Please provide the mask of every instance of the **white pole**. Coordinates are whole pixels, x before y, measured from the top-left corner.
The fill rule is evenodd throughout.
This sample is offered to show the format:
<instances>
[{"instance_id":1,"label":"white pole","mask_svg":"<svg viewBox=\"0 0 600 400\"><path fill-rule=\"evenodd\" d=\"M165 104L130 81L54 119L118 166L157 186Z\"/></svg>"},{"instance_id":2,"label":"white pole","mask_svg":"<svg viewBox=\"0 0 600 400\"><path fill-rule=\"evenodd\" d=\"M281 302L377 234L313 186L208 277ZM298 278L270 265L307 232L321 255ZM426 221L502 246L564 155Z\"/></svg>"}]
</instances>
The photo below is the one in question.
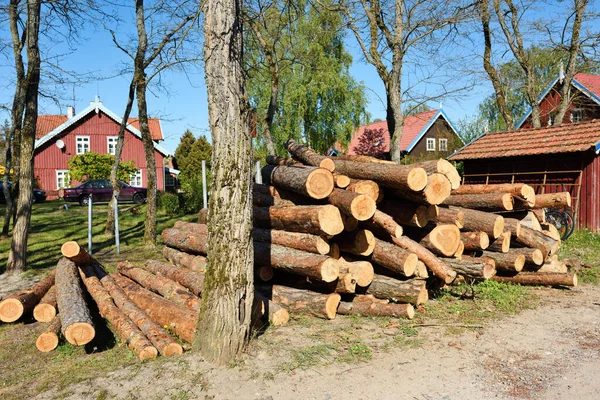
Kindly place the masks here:
<instances>
[{"instance_id":1,"label":"white pole","mask_svg":"<svg viewBox=\"0 0 600 400\"><path fill-rule=\"evenodd\" d=\"M206 161L202 159L202 175L203 195L203 207L207 209L208 204L207 203L207 194L206 175Z\"/></svg>"},{"instance_id":2,"label":"white pole","mask_svg":"<svg viewBox=\"0 0 600 400\"><path fill-rule=\"evenodd\" d=\"M256 163L256 171L255 180L257 184L261 184L263 183L262 179L261 170L260 161L257 160Z\"/></svg>"},{"instance_id":3,"label":"white pole","mask_svg":"<svg viewBox=\"0 0 600 400\"><path fill-rule=\"evenodd\" d=\"M91 193L88 198L88 252L91 256L92 252L92 209L93 197Z\"/></svg>"},{"instance_id":4,"label":"white pole","mask_svg":"<svg viewBox=\"0 0 600 400\"><path fill-rule=\"evenodd\" d=\"M119 221L118 206L118 201L116 196L114 199L115 225L115 237L117 254L120 254L120 247L119 228L119 224L118 219Z\"/></svg>"}]
</instances>

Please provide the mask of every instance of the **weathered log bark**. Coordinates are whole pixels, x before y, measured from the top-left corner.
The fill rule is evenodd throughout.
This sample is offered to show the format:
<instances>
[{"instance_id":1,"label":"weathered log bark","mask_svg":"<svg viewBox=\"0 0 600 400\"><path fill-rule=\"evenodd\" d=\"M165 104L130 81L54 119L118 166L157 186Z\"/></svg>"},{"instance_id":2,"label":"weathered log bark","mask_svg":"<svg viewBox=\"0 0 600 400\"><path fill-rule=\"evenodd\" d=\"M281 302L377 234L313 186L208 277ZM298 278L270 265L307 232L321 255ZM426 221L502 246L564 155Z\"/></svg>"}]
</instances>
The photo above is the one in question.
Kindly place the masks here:
<instances>
[{"instance_id":1,"label":"weathered log bark","mask_svg":"<svg viewBox=\"0 0 600 400\"><path fill-rule=\"evenodd\" d=\"M388 191L389 194L394 197L415 202L422 204L434 205L441 204L450 196L451 190L451 184L446 176L438 173L435 173L427 176L427 186L421 191L417 192L408 190L403 190L397 189Z\"/></svg>"},{"instance_id":2,"label":"weathered log bark","mask_svg":"<svg viewBox=\"0 0 600 400\"><path fill-rule=\"evenodd\" d=\"M454 208L437 207L437 217L434 219L430 218L438 223L447 224L455 224L459 229L463 229L464 225L464 213L460 209Z\"/></svg>"},{"instance_id":3,"label":"weathered log bark","mask_svg":"<svg viewBox=\"0 0 600 400\"><path fill-rule=\"evenodd\" d=\"M286 308L268 299L259 292L255 291L255 295L253 309L253 325L258 328L262 327L260 321L267 322L274 326L283 326L287 324L289 320L289 313Z\"/></svg>"},{"instance_id":4,"label":"weathered log bark","mask_svg":"<svg viewBox=\"0 0 600 400\"><path fill-rule=\"evenodd\" d=\"M381 299L386 299L400 303L408 303L416 305L424 304L428 299L428 293L426 287L426 281L421 279L412 279L403 281L381 275L375 274L372 282L366 290L366 293Z\"/></svg>"},{"instance_id":5,"label":"weathered log bark","mask_svg":"<svg viewBox=\"0 0 600 400\"><path fill-rule=\"evenodd\" d=\"M369 285L372 281L374 275L374 271L373 267L371 263L367 261L348 259L341 257L338 262L339 266L340 275L345 274L349 274L355 279L358 286L365 287Z\"/></svg>"},{"instance_id":6,"label":"weathered log bark","mask_svg":"<svg viewBox=\"0 0 600 400\"><path fill-rule=\"evenodd\" d=\"M96 303L101 316L108 321L121 339L141 361L156 358L158 351L131 319L116 306L107 289L101 283L95 273L92 266L80 266L80 275L82 280L88 291Z\"/></svg>"},{"instance_id":7,"label":"weathered log bark","mask_svg":"<svg viewBox=\"0 0 600 400\"><path fill-rule=\"evenodd\" d=\"M374 157L362 155L339 155L335 157L337 159L349 161L361 162L366 163L373 163L392 164L396 164L396 163L392 161L379 159Z\"/></svg>"},{"instance_id":8,"label":"weathered log bark","mask_svg":"<svg viewBox=\"0 0 600 400\"><path fill-rule=\"evenodd\" d=\"M532 270L536 272L543 273L568 273L568 268L565 262L553 259L548 259L542 266L538 267L536 265L537 270L533 269L525 268L528 272Z\"/></svg>"},{"instance_id":9,"label":"weathered log bark","mask_svg":"<svg viewBox=\"0 0 600 400\"><path fill-rule=\"evenodd\" d=\"M503 217L495 214L461 207L455 208L462 211L464 216L463 227L464 231L482 231L488 234L490 238L494 239L500 236L505 230L505 222Z\"/></svg>"},{"instance_id":10,"label":"weathered log bark","mask_svg":"<svg viewBox=\"0 0 600 400\"><path fill-rule=\"evenodd\" d=\"M85 301L78 269L75 263L64 257L57 263L55 280L57 295L57 303L61 320L62 331L63 335L68 342L74 345L84 345L90 342L95 336L95 331L92 319L87 305Z\"/></svg>"},{"instance_id":11,"label":"weathered log bark","mask_svg":"<svg viewBox=\"0 0 600 400\"><path fill-rule=\"evenodd\" d=\"M516 283L526 285L560 286L570 286L575 287L578 283L578 279L576 274L549 273L537 272L521 272L513 276L496 276L491 279L499 282L510 283Z\"/></svg>"},{"instance_id":12,"label":"weathered log bark","mask_svg":"<svg viewBox=\"0 0 600 400\"><path fill-rule=\"evenodd\" d=\"M333 161L327 157L319 154L307 147L303 145L297 144L293 139L289 139L284 145L288 152L295 158L301 161L306 164L326 169L332 172L335 170L335 165Z\"/></svg>"},{"instance_id":13,"label":"weathered log bark","mask_svg":"<svg viewBox=\"0 0 600 400\"><path fill-rule=\"evenodd\" d=\"M462 185L451 193L454 194L475 194L498 193L508 193L531 202L535 202L536 197L535 190L529 185L521 183L517 183L513 184L478 184Z\"/></svg>"},{"instance_id":14,"label":"weathered log bark","mask_svg":"<svg viewBox=\"0 0 600 400\"><path fill-rule=\"evenodd\" d=\"M485 194L463 194L451 195L443 201L443 204L452 206L461 207L485 211L509 211L513 210L514 202L513 195L506 193L487 193Z\"/></svg>"},{"instance_id":15,"label":"weathered log bark","mask_svg":"<svg viewBox=\"0 0 600 400\"><path fill-rule=\"evenodd\" d=\"M486 250L497 252L506 253L510 250L511 236L511 231L506 231L493 241Z\"/></svg>"},{"instance_id":16,"label":"weathered log bark","mask_svg":"<svg viewBox=\"0 0 600 400\"><path fill-rule=\"evenodd\" d=\"M394 244L383 241L379 239L375 238L375 246L373 252L370 257L371 261L402 277L410 277L414 275L417 266L418 258L416 254Z\"/></svg>"},{"instance_id":17,"label":"weathered log bark","mask_svg":"<svg viewBox=\"0 0 600 400\"><path fill-rule=\"evenodd\" d=\"M358 220L351 216L348 216L342 213L341 214L341 215L344 227L343 231L347 232L351 232L355 231L358 227ZM332 236L334 235L329 235Z\"/></svg>"},{"instance_id":18,"label":"weathered log bark","mask_svg":"<svg viewBox=\"0 0 600 400\"><path fill-rule=\"evenodd\" d=\"M123 290L128 297L153 320L162 326L166 326L180 338L189 343L193 342L198 314L175 304L153 293L127 278L118 274L110 274L113 279Z\"/></svg>"},{"instance_id":19,"label":"weathered log bark","mask_svg":"<svg viewBox=\"0 0 600 400\"><path fill-rule=\"evenodd\" d=\"M461 186L461 178L456 168L451 163L444 159L439 159L437 160L428 161L412 164L415 166L423 168L430 175L436 173L444 174L451 184L451 189L455 190Z\"/></svg>"},{"instance_id":20,"label":"weathered log bark","mask_svg":"<svg viewBox=\"0 0 600 400\"><path fill-rule=\"evenodd\" d=\"M387 237L388 235L392 237L398 237L402 236L403 232L403 228L397 223L394 220L391 216L381 211L376 210L372 218L368 220L361 223L362 226L371 231L377 236L382 237Z\"/></svg>"},{"instance_id":21,"label":"weathered log bark","mask_svg":"<svg viewBox=\"0 0 600 400\"><path fill-rule=\"evenodd\" d=\"M24 314L33 310L33 309L55 283L55 271L53 268L44 278L27 290L11 294L0 302L0 320L3 322L13 322L19 319Z\"/></svg>"},{"instance_id":22,"label":"weathered log bark","mask_svg":"<svg viewBox=\"0 0 600 400\"><path fill-rule=\"evenodd\" d=\"M272 165L278 166L280 165L284 166L305 165L300 162L291 158L287 158L274 155L268 155L267 154L266 159L267 164Z\"/></svg>"},{"instance_id":23,"label":"weathered log bark","mask_svg":"<svg viewBox=\"0 0 600 400\"><path fill-rule=\"evenodd\" d=\"M414 307L410 304L398 304L392 303L384 304L377 301L361 300L355 300L351 302L340 302L337 313L341 315L358 315L375 316L399 318L404 317L409 319L413 319L415 314ZM359 297L364 297L369 299L369 296L356 296Z\"/></svg>"},{"instance_id":24,"label":"weathered log bark","mask_svg":"<svg viewBox=\"0 0 600 400\"><path fill-rule=\"evenodd\" d=\"M260 242L254 242L254 259L255 265L261 266L266 265L275 269L293 273L326 282L333 282L339 277L339 268L337 260L324 255L310 253L278 245Z\"/></svg>"},{"instance_id":25,"label":"weathered log bark","mask_svg":"<svg viewBox=\"0 0 600 400\"><path fill-rule=\"evenodd\" d=\"M456 271L458 275L471 279L487 280L494 276L496 272L495 266L484 259L484 260L477 258L465 257L462 259L449 259L445 261Z\"/></svg>"},{"instance_id":26,"label":"weathered log bark","mask_svg":"<svg viewBox=\"0 0 600 400\"><path fill-rule=\"evenodd\" d=\"M536 248L542 251L544 258L557 252L560 246L560 242L553 239L541 233L525 227L521 227L519 236L516 239L517 242L526 247L532 248Z\"/></svg>"},{"instance_id":27,"label":"weathered log bark","mask_svg":"<svg viewBox=\"0 0 600 400\"><path fill-rule=\"evenodd\" d=\"M531 208L555 208L570 207L572 203L570 193L568 192L558 192L560 193L540 194L536 195L535 200L535 205Z\"/></svg>"},{"instance_id":28,"label":"weathered log bark","mask_svg":"<svg viewBox=\"0 0 600 400\"><path fill-rule=\"evenodd\" d=\"M427 206L408 203L398 203L389 201L385 201L380 204L379 209L393 218L394 221L400 225L418 227L420 228L426 226L429 221L430 214L429 214Z\"/></svg>"},{"instance_id":29,"label":"weathered log bark","mask_svg":"<svg viewBox=\"0 0 600 400\"><path fill-rule=\"evenodd\" d=\"M254 192L253 195L253 205L257 207L287 207L296 205L292 201L268 195L262 193L258 193Z\"/></svg>"},{"instance_id":30,"label":"weathered log bark","mask_svg":"<svg viewBox=\"0 0 600 400\"><path fill-rule=\"evenodd\" d=\"M461 240L460 231L456 225L450 224L438 225L425 227L425 229L417 230L414 228L406 231L406 235L410 237L414 240L434 253L449 257L454 255L458 248Z\"/></svg>"},{"instance_id":31,"label":"weathered log bark","mask_svg":"<svg viewBox=\"0 0 600 400\"><path fill-rule=\"evenodd\" d=\"M532 266L540 266L544 263L545 259L542 252L538 249L534 248L511 248L510 251L512 253L525 255L525 266L531 265Z\"/></svg>"},{"instance_id":32,"label":"weathered log bark","mask_svg":"<svg viewBox=\"0 0 600 400\"><path fill-rule=\"evenodd\" d=\"M465 251L471 251L484 250L488 248L489 244L489 237L487 233L479 231L481 232L461 232L461 241L463 242Z\"/></svg>"},{"instance_id":33,"label":"weathered log bark","mask_svg":"<svg viewBox=\"0 0 600 400\"><path fill-rule=\"evenodd\" d=\"M144 264L146 269L156 275L160 275L178 283L188 289L197 296L200 296L204 288L204 275L200 273L155 260L147 260Z\"/></svg>"},{"instance_id":34,"label":"weathered log bark","mask_svg":"<svg viewBox=\"0 0 600 400\"><path fill-rule=\"evenodd\" d=\"M446 283L450 283L456 278L456 272L452 270L449 266L437 257L430 251L416 242L404 236L397 238L392 238L393 242L403 248L415 253L425 264L432 272L436 276L441 279Z\"/></svg>"},{"instance_id":35,"label":"weathered log bark","mask_svg":"<svg viewBox=\"0 0 600 400\"><path fill-rule=\"evenodd\" d=\"M189 254L167 246L164 246L162 252L164 257L169 261L175 265L179 267L185 268L197 272L204 273L206 269L207 261L206 257L198 255Z\"/></svg>"},{"instance_id":36,"label":"weathered log bark","mask_svg":"<svg viewBox=\"0 0 600 400\"><path fill-rule=\"evenodd\" d=\"M197 254L206 255L208 250L207 244L208 240L208 235L195 232L185 231L172 228L168 228L163 231L161 236L165 245L186 252Z\"/></svg>"},{"instance_id":37,"label":"weathered log bark","mask_svg":"<svg viewBox=\"0 0 600 400\"><path fill-rule=\"evenodd\" d=\"M34 308L33 311L33 315L36 321L43 322L48 322L52 321L57 314L56 289L55 285L53 285Z\"/></svg>"},{"instance_id":38,"label":"weathered log bark","mask_svg":"<svg viewBox=\"0 0 600 400\"><path fill-rule=\"evenodd\" d=\"M361 229L356 231L343 233L335 237L335 240L342 252L347 252L355 255L368 256L372 254L375 247L375 238L372 232L368 230Z\"/></svg>"},{"instance_id":39,"label":"weathered log bark","mask_svg":"<svg viewBox=\"0 0 600 400\"><path fill-rule=\"evenodd\" d=\"M332 205L323 205L321 206L305 206L285 207L281 208L273 207L266 208L256 207L253 214L255 226L263 228L308 233L319 235L336 235L343 231L344 225L338 208Z\"/></svg>"},{"instance_id":40,"label":"weathered log bark","mask_svg":"<svg viewBox=\"0 0 600 400\"><path fill-rule=\"evenodd\" d=\"M496 270L506 271L513 272L519 272L522 270L525 263L525 256L521 254L509 252L505 253L501 253L489 251L482 251L483 256L489 257L495 260L496 264Z\"/></svg>"},{"instance_id":41,"label":"weathered log bark","mask_svg":"<svg viewBox=\"0 0 600 400\"><path fill-rule=\"evenodd\" d=\"M174 229L177 229L182 231L186 231L203 235L208 235L208 228L207 224L194 223L192 222L176 221L173 226Z\"/></svg>"},{"instance_id":42,"label":"weathered log bark","mask_svg":"<svg viewBox=\"0 0 600 400\"><path fill-rule=\"evenodd\" d=\"M320 254L324 255L329 253L330 249L330 245L323 237L305 233L291 232L279 230L271 230L256 228L253 231L253 237L255 241L275 244L300 250L312 253Z\"/></svg>"},{"instance_id":43,"label":"weathered log bark","mask_svg":"<svg viewBox=\"0 0 600 400\"><path fill-rule=\"evenodd\" d=\"M521 224L519 220L512 218L504 218L504 229L511 232L511 237L514 241L515 240L520 236L521 230Z\"/></svg>"},{"instance_id":44,"label":"weathered log bark","mask_svg":"<svg viewBox=\"0 0 600 400\"><path fill-rule=\"evenodd\" d=\"M322 294L306 290L297 289L278 285L272 286L272 301L286 307L291 314L307 314L326 319L334 319L341 297L338 293Z\"/></svg>"},{"instance_id":45,"label":"weathered log bark","mask_svg":"<svg viewBox=\"0 0 600 400\"><path fill-rule=\"evenodd\" d=\"M178 343L167 333L163 327L156 322L130 299L123 290L114 280L111 275L106 274L103 270L95 267L95 272L104 288L108 291L115 304L145 335L159 352L163 356L181 355L183 351L182 346Z\"/></svg>"},{"instance_id":46,"label":"weathered log bark","mask_svg":"<svg viewBox=\"0 0 600 400\"><path fill-rule=\"evenodd\" d=\"M351 182L351 180L348 176L334 172L333 171L334 182L336 187L343 189L347 188Z\"/></svg>"},{"instance_id":47,"label":"weathered log bark","mask_svg":"<svg viewBox=\"0 0 600 400\"><path fill-rule=\"evenodd\" d=\"M185 287L174 281L159 275L156 275L144 269L138 268L126 261L117 264L117 271L135 281L142 286L161 295L166 299L191 311L198 312L201 304L199 298L193 294Z\"/></svg>"},{"instance_id":48,"label":"weathered log bark","mask_svg":"<svg viewBox=\"0 0 600 400\"><path fill-rule=\"evenodd\" d=\"M198 213L198 223L205 224L209 223L208 222L208 209L206 208L202 208Z\"/></svg>"},{"instance_id":49,"label":"weathered log bark","mask_svg":"<svg viewBox=\"0 0 600 400\"><path fill-rule=\"evenodd\" d=\"M332 204L345 214L353 217L359 221L366 221L374 215L376 208L376 204L374 199L364 194L360 194L350 191L335 188L328 197L328 202Z\"/></svg>"},{"instance_id":50,"label":"weathered log bark","mask_svg":"<svg viewBox=\"0 0 600 400\"><path fill-rule=\"evenodd\" d=\"M60 318L57 314L51 321L44 332L37 337L36 342L36 347L39 351L44 352L49 352L53 350L58 346L59 342L59 335L61 328L61 322Z\"/></svg>"},{"instance_id":51,"label":"weathered log bark","mask_svg":"<svg viewBox=\"0 0 600 400\"><path fill-rule=\"evenodd\" d=\"M363 194L368 196L375 201L378 202L381 191L378 184L371 180L364 180L350 179L350 182L346 189L348 191L360 194Z\"/></svg>"},{"instance_id":52,"label":"weathered log bark","mask_svg":"<svg viewBox=\"0 0 600 400\"><path fill-rule=\"evenodd\" d=\"M268 165L263 168L261 172L265 183L281 188L315 199L324 199L330 194L334 187L334 180L331 172L323 168L304 166L278 166Z\"/></svg>"}]
</instances>

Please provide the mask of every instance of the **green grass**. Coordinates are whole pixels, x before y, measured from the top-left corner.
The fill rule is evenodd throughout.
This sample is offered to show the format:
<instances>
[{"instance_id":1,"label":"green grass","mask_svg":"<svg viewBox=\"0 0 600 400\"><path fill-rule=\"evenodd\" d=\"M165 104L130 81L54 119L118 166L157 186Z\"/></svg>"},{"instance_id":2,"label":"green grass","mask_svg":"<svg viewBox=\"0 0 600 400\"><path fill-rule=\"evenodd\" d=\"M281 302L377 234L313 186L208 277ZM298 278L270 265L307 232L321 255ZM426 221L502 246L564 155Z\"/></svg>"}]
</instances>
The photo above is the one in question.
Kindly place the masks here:
<instances>
[{"instance_id":1,"label":"green grass","mask_svg":"<svg viewBox=\"0 0 600 400\"><path fill-rule=\"evenodd\" d=\"M585 230L577 230L567 240L562 243L559 255L559 259L567 259L576 260L585 266L577 271L579 282L596 285L600 283L600 234L595 233Z\"/></svg>"}]
</instances>

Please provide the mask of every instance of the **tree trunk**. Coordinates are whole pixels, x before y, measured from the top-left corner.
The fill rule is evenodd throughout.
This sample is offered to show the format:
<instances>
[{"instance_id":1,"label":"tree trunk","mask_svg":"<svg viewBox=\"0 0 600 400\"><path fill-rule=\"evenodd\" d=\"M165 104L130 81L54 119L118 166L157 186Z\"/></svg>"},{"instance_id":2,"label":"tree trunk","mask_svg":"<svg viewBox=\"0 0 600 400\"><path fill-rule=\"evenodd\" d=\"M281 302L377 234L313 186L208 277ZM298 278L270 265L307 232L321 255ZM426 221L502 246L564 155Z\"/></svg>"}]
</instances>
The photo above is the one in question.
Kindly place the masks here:
<instances>
[{"instance_id":1,"label":"tree trunk","mask_svg":"<svg viewBox=\"0 0 600 400\"><path fill-rule=\"evenodd\" d=\"M207 261L206 257L202 256L195 255L189 254L167 246L164 246L162 252L164 257L173 264L179 267L185 268L200 273L204 273L206 269Z\"/></svg>"},{"instance_id":2,"label":"tree trunk","mask_svg":"<svg viewBox=\"0 0 600 400\"><path fill-rule=\"evenodd\" d=\"M453 164L448 161L444 159L439 159L437 160L427 161L413 164L414 166L424 168L429 175L437 173L443 174L450 181L452 190L458 189L461 185L461 178L456 168Z\"/></svg>"},{"instance_id":3,"label":"tree trunk","mask_svg":"<svg viewBox=\"0 0 600 400\"><path fill-rule=\"evenodd\" d=\"M55 283L55 270L52 270L49 274L29 289L15 293L3 299L0 303L0 321L5 322L13 322L19 319L24 314L31 311L40 301Z\"/></svg>"},{"instance_id":4,"label":"tree trunk","mask_svg":"<svg viewBox=\"0 0 600 400\"><path fill-rule=\"evenodd\" d=\"M304 233L290 232L279 230L271 230L256 228L253 231L253 237L254 241L274 244L309 252L324 255L330 253L330 245L323 237Z\"/></svg>"},{"instance_id":5,"label":"tree trunk","mask_svg":"<svg viewBox=\"0 0 600 400\"><path fill-rule=\"evenodd\" d=\"M414 318L415 313L414 308L411 304L404 304L382 303L368 296L359 295L351 302L340 302L337 313L341 315L357 315L374 316L400 318L403 317L410 319Z\"/></svg>"},{"instance_id":6,"label":"tree trunk","mask_svg":"<svg viewBox=\"0 0 600 400\"><path fill-rule=\"evenodd\" d=\"M483 256L489 257L495 260L495 265L497 270L505 271L510 272L519 272L522 270L525 263L525 256L521 254L508 252L509 253L501 253L489 251L482 251Z\"/></svg>"},{"instance_id":7,"label":"tree trunk","mask_svg":"<svg viewBox=\"0 0 600 400\"><path fill-rule=\"evenodd\" d=\"M261 171L263 179L266 184L275 186L284 189L315 199L324 199L330 194L334 187L334 181L333 176L330 171L322 168L306 166L280 166L266 165Z\"/></svg>"},{"instance_id":8,"label":"tree trunk","mask_svg":"<svg viewBox=\"0 0 600 400\"><path fill-rule=\"evenodd\" d=\"M437 212L438 210L438 214L435 222L446 224L455 224L459 229L463 229L464 225L464 214L461 210L456 208L452 208L438 207Z\"/></svg>"},{"instance_id":9,"label":"tree trunk","mask_svg":"<svg viewBox=\"0 0 600 400\"><path fill-rule=\"evenodd\" d=\"M200 273L183 268L177 267L173 265L154 260L149 260L144 263L146 269L155 275L159 275L178 283L188 289L197 296L201 295L205 289L205 276Z\"/></svg>"},{"instance_id":10,"label":"tree trunk","mask_svg":"<svg viewBox=\"0 0 600 400\"><path fill-rule=\"evenodd\" d=\"M370 180L374 181L381 186L408 191L420 192L427 186L427 175L424 169L407 165L396 165L373 163L364 163L340 160L334 160L336 167L336 171L355 179Z\"/></svg>"},{"instance_id":11,"label":"tree trunk","mask_svg":"<svg viewBox=\"0 0 600 400\"><path fill-rule=\"evenodd\" d=\"M482 231L488 234L490 238L494 239L500 236L504 231L504 218L498 215L481 211L474 210L467 208L460 208L456 208L463 212L464 218L463 225L463 229L467 231Z\"/></svg>"},{"instance_id":12,"label":"tree trunk","mask_svg":"<svg viewBox=\"0 0 600 400\"><path fill-rule=\"evenodd\" d=\"M461 240L464 245L464 251L475 251L487 249L489 246L489 236L484 232L461 232Z\"/></svg>"},{"instance_id":13,"label":"tree trunk","mask_svg":"<svg viewBox=\"0 0 600 400\"><path fill-rule=\"evenodd\" d=\"M521 183L517 183L513 184L473 184L463 185L452 191L452 194L476 194L499 193L508 193L526 200L534 201L536 197L535 190L529 185Z\"/></svg>"},{"instance_id":14,"label":"tree trunk","mask_svg":"<svg viewBox=\"0 0 600 400\"><path fill-rule=\"evenodd\" d=\"M386 235L397 238L403 235L403 228L395 222L393 218L389 215L383 212L376 210L373 216L370 220L364 221L360 224L374 233L379 237L387 237Z\"/></svg>"},{"instance_id":15,"label":"tree trunk","mask_svg":"<svg viewBox=\"0 0 600 400\"><path fill-rule=\"evenodd\" d=\"M519 235L516 240L519 244L523 245L525 247L536 248L543 252L544 260L547 256L555 254L558 250L560 246L560 242L553 239L541 233L525 227L521 227Z\"/></svg>"},{"instance_id":16,"label":"tree trunk","mask_svg":"<svg viewBox=\"0 0 600 400\"><path fill-rule=\"evenodd\" d=\"M33 311L33 315L36 321L41 322L51 322L57 313L56 288L57 287L53 285L34 308Z\"/></svg>"},{"instance_id":17,"label":"tree trunk","mask_svg":"<svg viewBox=\"0 0 600 400\"><path fill-rule=\"evenodd\" d=\"M496 272L495 265L490 263L483 259L470 257L466 257L463 259L449 259L445 261L456 271L458 275L471 279L487 280L494 276Z\"/></svg>"},{"instance_id":18,"label":"tree trunk","mask_svg":"<svg viewBox=\"0 0 600 400\"><path fill-rule=\"evenodd\" d=\"M511 211L514 207L514 200L512 195L508 193L486 193L484 194L468 194L452 195L445 199L443 203L447 205L458 207L462 207L479 210L488 211Z\"/></svg>"},{"instance_id":19,"label":"tree trunk","mask_svg":"<svg viewBox=\"0 0 600 400\"><path fill-rule=\"evenodd\" d=\"M328 202L336 206L341 212L358 220L359 221L364 221L369 219L374 215L376 208L376 204L374 199L364 194L360 194L350 191L335 188L328 197Z\"/></svg>"},{"instance_id":20,"label":"tree trunk","mask_svg":"<svg viewBox=\"0 0 600 400\"><path fill-rule=\"evenodd\" d=\"M376 274L372 282L366 290L366 294L371 294L377 298L389 300L400 303L409 303L415 305L424 304L428 299L428 293L426 287L426 281L421 279L412 279L403 281L381 275Z\"/></svg>"},{"instance_id":21,"label":"tree trunk","mask_svg":"<svg viewBox=\"0 0 600 400\"><path fill-rule=\"evenodd\" d=\"M343 231L344 225L338 208L332 205L325 205L321 206L306 206L284 207L280 208L276 207L262 208L256 207L253 212L254 222L255 226L263 228L307 233L319 235L337 235Z\"/></svg>"},{"instance_id":22,"label":"tree trunk","mask_svg":"<svg viewBox=\"0 0 600 400\"><path fill-rule=\"evenodd\" d=\"M381 191L378 184L376 182L369 180L363 180L353 179L349 178L350 181L345 190L352 192L360 194L364 194L368 196L377 202Z\"/></svg>"},{"instance_id":23,"label":"tree trunk","mask_svg":"<svg viewBox=\"0 0 600 400\"><path fill-rule=\"evenodd\" d=\"M370 257L370 260L374 263L381 266L390 271L402 277L410 277L414 275L418 259L417 255L394 244L382 241L382 240L375 238L375 247L373 252Z\"/></svg>"},{"instance_id":24,"label":"tree trunk","mask_svg":"<svg viewBox=\"0 0 600 400\"><path fill-rule=\"evenodd\" d=\"M360 256L368 256L373 253L375 246L375 238L371 231L362 229L360 230L355 230L351 232L346 232L335 237L335 241L338 245L341 251Z\"/></svg>"},{"instance_id":25,"label":"tree trunk","mask_svg":"<svg viewBox=\"0 0 600 400\"><path fill-rule=\"evenodd\" d=\"M309 314L320 318L331 319L335 318L337 308L340 302L341 298L340 294L335 293L327 294L322 294L306 290L292 288L275 284L272 288L272 301L287 308L291 314Z\"/></svg>"},{"instance_id":26,"label":"tree trunk","mask_svg":"<svg viewBox=\"0 0 600 400\"><path fill-rule=\"evenodd\" d=\"M456 277L456 272L451 269L450 267L437 257L430 251L416 242L404 236L397 238L392 238L392 241L399 246L416 254L426 265L432 272L432 273L449 285Z\"/></svg>"},{"instance_id":27,"label":"tree trunk","mask_svg":"<svg viewBox=\"0 0 600 400\"><path fill-rule=\"evenodd\" d=\"M571 197L569 192L561 192L557 193L544 194L536 195L535 200L535 205L531 208L554 208L571 207Z\"/></svg>"},{"instance_id":28,"label":"tree trunk","mask_svg":"<svg viewBox=\"0 0 600 400\"><path fill-rule=\"evenodd\" d=\"M57 314L48 325L46 329L43 333L39 335L36 341L36 347L39 351L44 352L49 352L53 350L58 346L59 340L59 334L61 330L61 322L60 318Z\"/></svg>"},{"instance_id":29,"label":"tree trunk","mask_svg":"<svg viewBox=\"0 0 600 400\"><path fill-rule=\"evenodd\" d=\"M326 169L332 172L335 170L335 165L333 161L327 157L319 154L314 151L306 146L298 144L292 139L290 138L284 145L287 150L291 154L297 159L308 165L309 165Z\"/></svg>"},{"instance_id":30,"label":"tree trunk","mask_svg":"<svg viewBox=\"0 0 600 400\"><path fill-rule=\"evenodd\" d=\"M578 285L578 279L576 274L551 273L533 272L521 272L513 276L496 276L491 279L499 282L510 283L516 283L526 285L558 286L572 286L574 287Z\"/></svg>"}]
</instances>

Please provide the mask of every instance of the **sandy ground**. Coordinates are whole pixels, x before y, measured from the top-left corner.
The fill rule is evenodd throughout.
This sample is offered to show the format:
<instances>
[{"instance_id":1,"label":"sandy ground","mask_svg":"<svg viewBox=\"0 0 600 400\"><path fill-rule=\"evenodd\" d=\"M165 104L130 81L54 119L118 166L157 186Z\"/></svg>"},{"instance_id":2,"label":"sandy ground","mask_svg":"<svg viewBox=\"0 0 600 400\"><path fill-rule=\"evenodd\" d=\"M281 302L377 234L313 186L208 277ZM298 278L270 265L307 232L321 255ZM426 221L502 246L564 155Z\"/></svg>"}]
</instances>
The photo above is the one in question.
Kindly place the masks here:
<instances>
[{"instance_id":1,"label":"sandy ground","mask_svg":"<svg viewBox=\"0 0 600 400\"><path fill-rule=\"evenodd\" d=\"M486 324L484 328L452 335L443 327L419 328L420 347L383 347L374 349L372 358L365 362L327 362L311 368L288 370L282 366L290 355L286 347L298 345L290 338L301 337L310 344L310 333L320 328L295 325L278 329L257 340L240 362L233 367L213 368L192 353L162 363L153 362L115 371L105 376L70 387L64 392L51 391L40 394L37 398L99 399L104 398L143 399L402 399L444 400L459 399L600 399L600 287L585 286L568 291L540 289L541 305L536 309ZM381 327L367 327L361 331L362 335L382 331Z\"/></svg>"}]
</instances>

